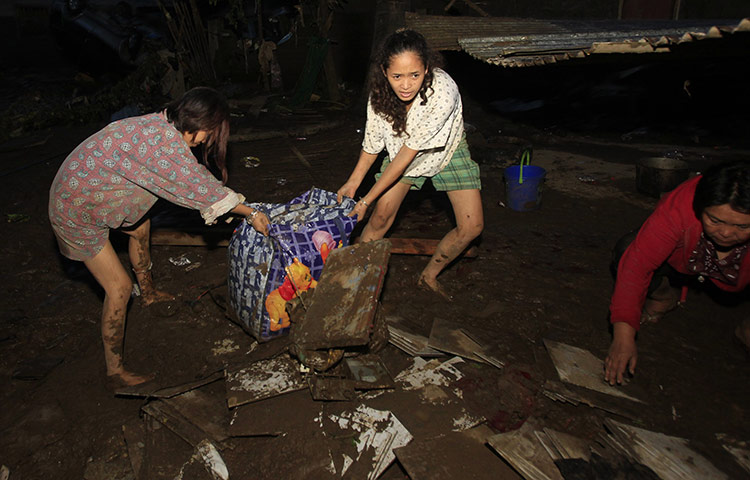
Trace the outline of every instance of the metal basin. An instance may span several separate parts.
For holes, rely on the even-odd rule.
[[[685,161],[664,157],[651,157],[640,160],[636,165],[636,186],[638,191],[647,195],[658,198],[665,192],[671,191],[681,183],[688,179],[689,173],[689,166]]]

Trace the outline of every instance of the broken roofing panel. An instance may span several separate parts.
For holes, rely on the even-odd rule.
[[[406,25],[422,33],[434,49],[441,50],[462,50],[474,57],[487,63],[512,67],[539,65],[604,53],[651,53],[668,52],[676,45],[706,39],[722,38],[740,33],[750,34],[750,18],[739,20],[680,20],[674,21],[556,20],[523,19],[499,17],[457,17],[420,15],[406,12]]]

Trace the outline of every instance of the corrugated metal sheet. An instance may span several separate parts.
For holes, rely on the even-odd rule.
[[[739,21],[678,20],[674,21],[614,21],[546,20],[491,17],[460,17],[420,15],[406,12],[406,25],[421,32],[433,48],[440,50],[462,50],[484,62],[504,66],[523,66],[540,65],[605,53],[650,53],[669,52],[673,46],[705,39],[720,38],[742,32],[750,32],[750,18]]]

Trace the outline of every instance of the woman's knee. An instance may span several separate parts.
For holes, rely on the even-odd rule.
[[[368,224],[374,229],[378,231],[387,230],[392,225],[395,215],[389,212],[384,212],[376,210],[370,217]]]
[[[484,224],[482,220],[473,221],[470,219],[467,221],[457,223],[457,231],[459,238],[464,241],[469,242],[478,237],[482,233],[484,226]]]
[[[117,304],[127,304],[130,298],[133,287],[132,281],[128,277],[115,279],[104,286],[105,293],[110,302],[114,302]]]

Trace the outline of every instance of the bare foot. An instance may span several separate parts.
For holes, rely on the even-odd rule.
[[[107,385],[110,390],[114,391],[120,388],[144,383],[152,380],[155,378],[155,374],[141,375],[126,371],[125,371],[107,376]]]
[[[166,292],[155,290],[149,293],[142,293],[141,298],[144,306],[148,306],[155,303],[175,300],[175,296]]]
[[[677,307],[677,298],[654,299],[648,297],[645,302],[641,317],[641,324],[648,323],[656,323],[667,313]]]
[[[424,276],[420,276],[417,283],[421,289],[435,293],[441,296],[448,301],[452,301],[453,297],[448,293],[436,279],[431,279],[431,280]]]

